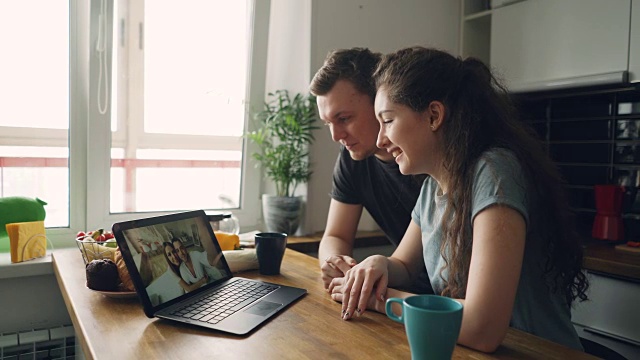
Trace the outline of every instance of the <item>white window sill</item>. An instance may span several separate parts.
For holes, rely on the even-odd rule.
[[[11,263],[11,258],[10,253],[0,253],[0,280],[3,279],[53,274],[52,259],[50,251],[43,257],[19,263]]]

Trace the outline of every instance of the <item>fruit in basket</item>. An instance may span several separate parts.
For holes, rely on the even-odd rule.
[[[100,259],[109,259],[113,261],[115,260],[115,249],[117,248],[117,244],[114,238],[114,234],[110,231],[104,231],[104,229],[97,229],[97,230],[85,232],[80,230],[76,235],[77,244],[83,254],[86,264],[93,260]]]
[[[85,239],[77,239],[77,244],[85,259],[85,263],[89,263],[93,260],[106,259],[114,260],[115,256],[116,247],[109,247],[102,244],[98,243],[89,236],[85,236]]]
[[[86,250],[87,258],[88,261],[92,259],[107,259],[114,260],[115,256],[115,252],[116,248],[112,248],[95,243],[96,244],[92,244],[91,251]]]
[[[92,232],[91,235],[91,236],[95,241],[100,242],[104,242],[105,240],[105,238],[103,234],[104,233],[104,229],[99,229],[97,230]]]
[[[115,262],[122,285],[122,289],[125,291],[135,291],[134,285],[122,256],[119,247],[115,253]]]
[[[79,231],[76,235],[76,239],[78,239],[82,240],[87,238],[88,237],[92,239],[97,242],[104,242],[115,237],[114,236],[113,232],[109,231],[105,231],[104,229],[98,229],[94,231],[83,232],[85,231]]]
[[[86,284],[90,289],[102,291],[117,291],[120,280],[116,264],[111,259],[103,259],[99,260],[93,260],[86,265],[86,277],[87,281]]]

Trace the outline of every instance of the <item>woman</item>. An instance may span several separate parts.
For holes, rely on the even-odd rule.
[[[168,242],[163,242],[163,246],[165,258],[170,269],[175,274],[179,277],[179,269],[181,262],[172,243]]]
[[[386,288],[407,286],[425,265],[435,293],[454,298],[464,304],[464,314],[458,343],[481,351],[492,352],[499,346],[510,326],[580,350],[579,339],[570,321],[570,306],[575,299],[585,300],[588,284],[582,269],[582,247],[574,229],[559,174],[534,134],[519,120],[506,92],[483,63],[474,59],[461,60],[441,51],[413,46],[385,56],[374,75],[377,88],[375,108],[381,127],[377,144],[393,155],[403,174],[428,174],[412,215],[412,220],[400,245],[391,257],[371,256],[347,272],[344,278],[334,280],[329,290],[334,300],[342,301],[343,319],[361,315],[367,307],[384,313],[384,297],[406,297],[412,294]]]
[[[206,283],[207,279],[204,277],[198,281],[190,284],[185,281],[182,277],[180,272],[180,268],[182,264],[182,260],[179,256],[178,251],[171,242],[164,242],[163,246],[165,258],[171,271],[178,277],[179,281],[178,283],[185,292],[189,292],[194,290],[200,287]]]
[[[172,242],[182,262],[179,269],[181,277],[187,284],[191,285],[193,284],[199,287],[205,284],[210,280],[216,280],[222,277],[221,271],[212,264],[217,264],[218,259],[220,258],[221,254],[209,256],[205,251],[194,251],[190,252],[185,248],[180,239],[174,238]]]

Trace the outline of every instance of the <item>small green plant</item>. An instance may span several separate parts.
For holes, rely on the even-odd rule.
[[[256,130],[247,134],[248,138],[259,147],[260,151],[251,155],[265,171],[268,178],[274,181],[276,188],[277,196],[292,196],[297,186],[308,181],[312,173],[308,157],[309,153],[308,147],[314,141],[313,130],[320,128],[315,125],[317,118],[315,97],[311,95],[296,94],[292,99],[287,90],[279,90],[268,94],[269,101],[265,102],[265,108],[256,115],[257,124]]]

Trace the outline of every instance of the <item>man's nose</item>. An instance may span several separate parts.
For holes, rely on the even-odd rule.
[[[332,125],[330,128],[331,135],[332,139],[334,142],[338,142],[346,137],[346,130],[345,132],[342,126]]]

